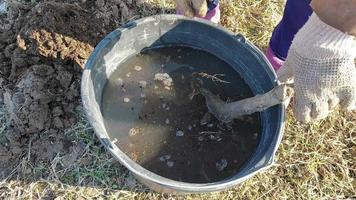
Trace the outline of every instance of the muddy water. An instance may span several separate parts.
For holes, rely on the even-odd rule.
[[[194,95],[198,84],[202,85],[226,101],[233,101],[252,96],[250,91],[239,75],[224,62],[211,54],[185,47],[172,47],[147,50],[129,59],[124,63],[112,74],[104,91],[102,110],[107,130],[113,140],[117,140],[115,144],[134,160],[145,168],[162,176],[175,180],[193,183],[203,183],[219,181],[234,176],[254,152],[258,143],[260,130],[260,121],[257,114],[238,119],[231,124],[225,125],[221,124],[212,116],[208,115],[204,98],[199,95]],[[168,85],[159,80],[155,80],[155,75],[169,74],[167,81],[172,83]],[[217,76],[222,82],[207,78],[204,74],[214,75],[222,73],[226,76]]]

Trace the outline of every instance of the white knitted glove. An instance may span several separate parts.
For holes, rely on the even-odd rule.
[[[356,105],[356,70],[355,66],[356,50],[356,42],[355,37],[346,34],[328,25],[319,19],[319,18],[314,12],[307,22],[296,35],[289,50],[287,58],[284,65],[278,73],[279,81],[284,82],[290,78],[294,78],[295,100],[294,114],[299,121],[306,122],[325,118],[334,107],[339,104],[344,110],[354,110]]]

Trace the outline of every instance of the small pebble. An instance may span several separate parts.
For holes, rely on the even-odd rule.
[[[133,68],[137,71],[141,71],[142,69],[142,67],[141,66],[137,66],[137,65]]]
[[[169,161],[166,163],[169,168],[172,168],[174,166],[174,162],[173,161]]]
[[[126,97],[124,99],[125,104],[126,103],[130,102],[130,99]]]
[[[168,124],[170,123],[169,119],[166,119],[165,123]]]
[[[176,132],[176,136],[180,137],[184,136],[184,132],[180,130]]]
[[[222,159],[216,163],[216,168],[218,171],[222,171],[226,168],[228,164],[227,160],[223,159]]]

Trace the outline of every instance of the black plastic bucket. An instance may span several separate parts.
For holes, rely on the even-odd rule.
[[[257,149],[251,158],[237,174],[225,180],[217,182],[200,184],[194,184],[171,180],[158,175],[147,170],[132,160],[114,144],[105,127],[101,111],[103,90],[108,78],[121,62],[131,56],[140,53],[142,49],[174,45],[182,45],[204,50],[224,61],[236,70],[248,85],[255,95],[267,92],[278,84],[274,70],[261,52],[241,35],[236,35],[219,26],[214,25],[206,21],[198,19],[189,19],[182,16],[172,15],[158,15],[134,21],[112,32],[100,42],[88,60],[83,75],[81,88],[83,105],[88,119],[102,143],[117,159],[135,175],[138,180],[154,190],[169,193],[193,193],[217,191],[231,187],[249,178],[258,172],[271,166],[273,162],[275,153],[280,143],[283,131],[285,110],[284,105],[278,105],[260,113],[262,132]]]

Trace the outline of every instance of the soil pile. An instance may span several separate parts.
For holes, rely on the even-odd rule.
[[[133,16],[135,11],[131,9],[135,3],[131,1],[110,0],[84,1],[69,1],[61,2],[49,1],[33,4],[25,2],[0,1],[0,105],[6,117],[7,125],[0,137],[0,178],[6,177],[13,167],[10,163],[17,164],[18,160],[28,154],[29,145],[31,148],[30,162],[49,162],[58,153],[62,155],[73,152],[73,148],[77,146],[69,136],[63,133],[65,129],[69,128],[78,122],[78,109],[80,109],[80,80],[82,68],[97,43],[106,35],[113,30],[120,24],[125,22]]]

